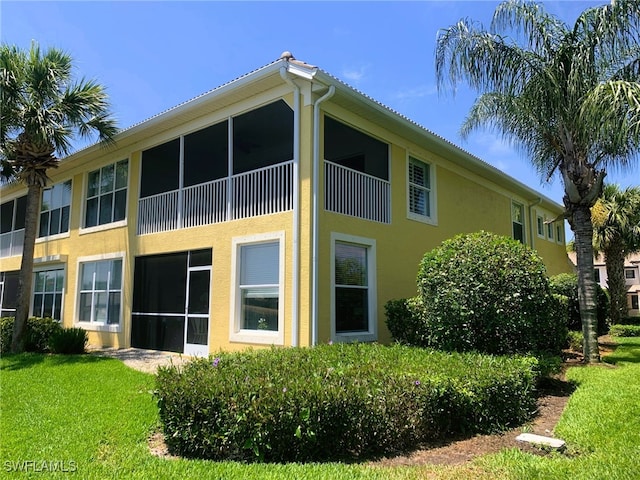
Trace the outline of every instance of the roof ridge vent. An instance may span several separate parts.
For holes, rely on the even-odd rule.
[[[280,59],[284,59],[288,61],[291,60],[295,60],[295,58],[291,52],[289,51],[285,51],[280,55]]]

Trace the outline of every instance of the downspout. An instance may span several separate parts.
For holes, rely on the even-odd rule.
[[[314,346],[318,344],[318,245],[319,241],[318,224],[319,209],[318,200],[319,184],[320,156],[320,104],[333,96],[335,92],[335,86],[331,85],[327,93],[314,102],[313,135],[313,184],[312,188],[313,204],[313,211],[312,228],[313,232],[312,251],[312,269],[313,273],[312,284],[312,320],[311,318],[312,334],[311,345]]]
[[[299,250],[300,220],[299,190],[300,186],[299,170],[300,156],[300,88],[287,74],[287,69],[284,67],[280,67],[280,75],[283,80],[293,88],[294,104],[294,130],[293,137],[294,139],[293,150],[293,223],[292,227],[293,231],[292,248],[293,248],[292,271],[292,317],[291,346],[298,347],[299,331],[299,272],[300,254]]]
[[[534,240],[534,236],[537,235],[537,226],[534,222],[533,215],[533,208],[541,204],[542,202],[542,197],[538,197],[536,201],[530,204],[528,204],[530,229],[530,247],[535,250]],[[536,231],[536,234],[534,235],[534,231]],[[537,217],[536,220],[537,223]]]

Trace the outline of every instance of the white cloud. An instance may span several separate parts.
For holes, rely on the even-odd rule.
[[[437,93],[437,87],[434,85],[422,85],[417,87],[404,89],[399,91],[393,94],[393,98],[401,101],[427,97],[433,95]]]
[[[367,66],[361,66],[356,68],[352,67],[343,69],[341,76],[348,82],[356,84],[362,80],[366,76],[366,72],[368,68]]]

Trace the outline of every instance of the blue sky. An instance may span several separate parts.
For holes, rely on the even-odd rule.
[[[435,83],[434,56],[436,32],[466,16],[488,25],[497,1],[482,1],[343,2],[335,1],[313,2],[298,1],[280,2],[175,2],[77,1],[17,2],[3,0],[0,4],[1,40],[27,49],[33,39],[43,47],[55,46],[69,52],[76,61],[78,75],[96,79],[107,87],[114,113],[122,129],[130,126],[275,60],[287,49],[297,58],[315,65],[477,156],[556,201],[562,203],[562,186],[558,177],[549,183],[543,182],[524,156],[490,132],[477,131],[464,141],[458,135],[459,128],[475,97],[470,91],[460,87],[455,96],[438,94]],[[544,1],[546,9],[572,24],[581,10],[607,1],[564,1]],[[608,174],[607,181],[625,186],[640,184],[640,166],[632,169]]]

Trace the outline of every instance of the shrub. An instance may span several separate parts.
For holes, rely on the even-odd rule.
[[[563,273],[551,277],[550,280],[551,291],[556,294],[564,296],[568,298],[567,311],[568,318],[567,329],[574,331],[581,331],[582,327],[579,309],[577,275],[573,274]],[[609,302],[608,297],[605,291],[598,285],[596,286],[597,296],[598,335],[603,335],[607,333],[608,329],[607,318],[608,320]]]
[[[81,328],[63,328],[52,334],[49,343],[51,351],[58,354],[81,354],[85,352],[85,348],[88,340],[87,334],[85,330]]]
[[[450,351],[477,351],[495,354],[538,352],[559,353],[565,344],[566,334],[565,317],[560,313],[559,300],[551,294],[543,262],[533,250],[515,240],[485,232],[457,236],[424,255],[418,274],[418,290],[423,306],[425,337],[429,346]]]
[[[385,304],[386,324],[394,340],[403,344],[417,346],[428,346],[427,331],[423,314],[423,307],[419,297],[409,299],[390,300]]]
[[[31,352],[38,352],[43,353],[48,351],[49,347],[49,341],[52,335],[62,329],[61,325],[56,319],[33,317],[28,319],[25,328],[25,350]],[[3,317],[0,321],[0,351],[4,353],[9,350],[11,343],[13,331],[14,317]]]
[[[619,324],[622,325],[640,325],[640,316],[629,316],[627,317],[622,317],[620,320]]]
[[[609,332],[611,336],[620,337],[640,337],[640,325],[629,325],[615,324],[617,325],[612,325]]]
[[[583,341],[584,337],[582,331],[569,331],[567,338],[568,348],[573,351],[578,352],[583,352]]]
[[[537,360],[531,357],[498,357],[476,354],[452,354],[398,345],[388,347],[372,344],[340,344],[303,348],[272,349],[220,355],[214,359],[199,359],[185,365],[160,368],[157,377],[157,398],[166,441],[171,452],[188,457],[250,461],[268,461],[285,462],[360,459],[410,450],[424,442],[460,432],[489,432],[516,425],[528,419],[535,409],[535,400],[532,396],[538,372]]]

